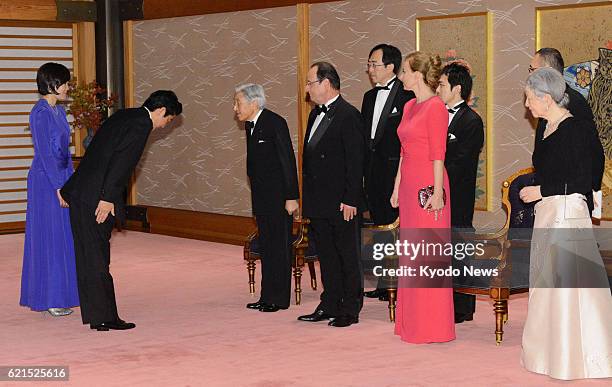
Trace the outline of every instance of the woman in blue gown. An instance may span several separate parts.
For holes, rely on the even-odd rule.
[[[37,71],[37,82],[38,90],[42,97],[31,110],[29,123],[34,149],[34,157],[27,177],[27,202],[26,225],[20,305],[29,307],[34,311],[46,311],[55,316],[62,316],[72,313],[70,307],[79,306],[73,240],[71,230],[68,205],[58,192],[73,172],[73,168],[69,145],[71,134],[64,108],[56,103],[67,98],[70,71],[64,66],[56,63],[46,63]]]

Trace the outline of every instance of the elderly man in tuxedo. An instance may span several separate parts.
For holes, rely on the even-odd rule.
[[[321,301],[313,314],[301,316],[297,320],[315,322],[330,319],[329,326],[346,327],[357,323],[363,299],[363,281],[359,249],[358,207],[363,198],[363,125],[360,112],[340,96],[340,79],[334,66],[327,62],[316,62],[310,68],[307,75],[306,90],[315,106],[309,116],[303,151],[303,215],[310,218],[312,231],[319,257],[324,290],[321,296]]]
[[[391,207],[390,198],[393,192],[395,180],[399,162],[401,145],[397,133],[397,128],[402,119],[404,103],[415,97],[413,92],[404,90],[403,84],[397,77],[401,67],[402,57],[400,50],[392,45],[384,44],[379,44],[371,49],[367,65],[367,73],[374,87],[364,94],[361,110],[362,117],[364,122],[365,152],[365,162],[364,181],[367,204],[370,217],[375,225],[383,225],[393,223],[398,217],[399,213],[398,208]],[[378,298],[384,301],[388,301],[387,291],[379,282],[377,289],[363,293],[365,297]]]
[[[65,201],[69,203],[71,224],[74,238],[77,278],[81,309],[82,322],[99,331],[134,329],[135,324],[126,322],[119,318],[116,304],[113,280],[109,270],[110,260],[110,239],[116,216],[122,224],[125,219],[124,193],[130,178],[142,154],[151,131],[165,126],[182,112],[182,105],[173,91],[160,90],[151,94],[140,108],[123,109],[118,111],[106,120],[97,132],[89,146],[78,168],[62,188],[60,192]]]
[[[445,167],[449,178],[451,213],[451,228],[474,232],[472,223],[473,219],[475,200],[476,181],[479,157],[484,141],[484,132],[482,118],[467,105],[472,89],[472,77],[467,67],[457,63],[450,63],[443,68],[437,92],[440,97],[446,104],[449,114]],[[475,296],[454,292],[455,323],[459,323],[472,320],[475,309]]]
[[[245,123],[247,146],[247,174],[250,180],[252,201],[252,210],[257,222],[259,239],[262,251],[261,258],[262,265],[261,296],[257,302],[247,304],[247,308],[267,313],[289,308],[291,284],[291,257],[290,252],[292,216],[298,209],[298,201],[299,193],[295,157],[286,120],[279,115],[265,108],[266,101],[263,86],[256,84],[245,84],[235,88],[234,111],[238,120]]]

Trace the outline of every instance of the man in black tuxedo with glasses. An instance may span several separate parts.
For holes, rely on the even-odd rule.
[[[340,96],[340,79],[334,66],[327,62],[317,62],[308,70],[306,88],[312,102],[316,104],[309,116],[303,151],[303,215],[309,219],[319,259],[324,290],[319,304],[313,314],[301,316],[297,320],[314,322],[330,319],[329,326],[346,327],[357,323],[363,299],[363,277],[360,258],[358,208],[363,198],[363,125],[360,112]]]
[[[367,65],[367,73],[374,87],[364,94],[361,110],[361,114],[364,122],[365,158],[364,183],[367,202],[370,218],[375,225],[384,225],[393,223],[399,216],[399,209],[391,207],[390,200],[393,190],[399,162],[401,145],[397,133],[397,128],[402,119],[404,106],[406,102],[415,97],[412,91],[404,90],[403,83],[397,78],[402,62],[402,56],[399,48],[386,44],[379,44],[371,49]],[[388,292],[379,281],[376,289],[364,293],[365,297],[388,301]]]

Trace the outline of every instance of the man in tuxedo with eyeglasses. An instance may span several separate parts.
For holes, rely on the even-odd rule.
[[[310,224],[319,259],[324,290],[320,302],[313,314],[301,316],[297,320],[313,322],[331,320],[328,325],[336,327],[346,327],[357,323],[363,299],[363,281],[360,257],[358,213],[358,208],[363,198],[363,125],[360,112],[340,96],[340,79],[334,66],[327,62],[318,62],[312,65],[307,75],[306,90],[316,105],[309,116],[303,151],[303,216],[310,218]]]
[[[400,156],[401,145],[397,133],[397,128],[402,119],[404,106],[406,102],[415,97],[412,91],[404,90],[403,84],[397,77],[401,67],[402,55],[399,49],[391,45],[385,44],[379,44],[371,49],[367,65],[367,73],[374,87],[364,94],[361,110],[361,114],[364,122],[365,158],[364,183],[367,205],[371,221],[376,225],[384,225],[393,223],[399,217],[399,209],[391,207],[390,198],[393,192]],[[388,301],[388,294],[380,280],[376,289],[364,293],[365,297]]]

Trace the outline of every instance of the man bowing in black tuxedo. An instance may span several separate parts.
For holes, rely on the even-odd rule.
[[[364,180],[368,208],[371,219],[375,225],[383,225],[393,223],[399,216],[398,208],[391,207],[390,198],[393,192],[395,180],[399,162],[401,145],[397,133],[397,128],[402,118],[404,105],[409,100],[415,97],[413,92],[404,90],[403,84],[397,77],[402,61],[402,56],[399,48],[386,44],[380,44],[371,49],[367,65],[367,70],[370,80],[376,86],[364,94],[361,110],[364,123],[364,133],[366,146]],[[387,290],[379,284],[376,290],[365,292],[363,296],[388,301]]]
[[[470,97],[472,86],[472,79],[467,67],[457,63],[450,63],[443,68],[437,92],[440,97],[446,104],[449,112],[449,121],[445,165],[449,179],[451,210],[451,228],[471,232],[475,231],[472,224],[473,219],[475,200],[476,181],[479,157],[484,141],[483,122],[479,115],[470,108],[467,103]],[[475,309],[475,296],[454,292],[455,323],[472,320]]]
[[[291,269],[290,240],[292,224],[292,215],[299,209],[298,201],[299,193],[295,157],[286,120],[277,114],[265,108],[265,96],[263,86],[255,84],[246,84],[235,88],[234,111],[239,121],[245,122],[247,145],[247,174],[250,180],[252,200],[252,211],[256,218],[262,253],[261,258],[262,264],[261,295],[259,301],[247,304],[247,308],[256,309],[262,312],[273,312],[290,307]]]
[[[119,110],[105,121],[96,133],[77,169],[60,191],[62,197],[69,203],[71,224],[74,239],[77,276],[82,322],[99,331],[134,329],[135,324],[125,322],[118,317],[113,280],[109,270],[110,260],[110,239],[116,216],[122,224],[125,220],[124,193],[131,175],[143,152],[149,135],[153,129],[163,128],[176,116],[182,113],[182,106],[173,91],[159,90],[150,95],[142,107]]]
[[[298,320],[314,322],[331,319],[329,326],[344,327],[357,323],[363,297],[363,280],[361,267],[357,215],[358,205],[363,196],[363,125],[359,111],[343,99],[340,93],[340,79],[335,68],[328,62],[318,62],[312,65],[307,75],[306,90],[316,105],[310,114],[304,141],[303,156],[303,215],[310,218],[312,231],[318,253],[324,290],[321,296],[321,301],[313,314],[298,317]]]

